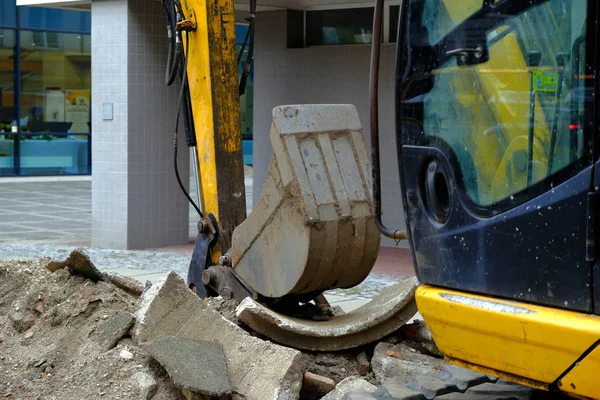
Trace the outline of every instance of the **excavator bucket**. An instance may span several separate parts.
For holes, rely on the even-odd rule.
[[[289,295],[318,294],[328,289],[353,287],[365,279],[374,265],[380,247],[380,234],[373,221],[373,207],[371,191],[371,167],[362,135],[362,129],[355,106],[350,105],[297,105],[276,107],[273,111],[273,122],[270,134],[273,154],[262,193],[249,217],[234,230],[232,242],[232,265],[237,275],[258,293],[267,298],[279,298]]]

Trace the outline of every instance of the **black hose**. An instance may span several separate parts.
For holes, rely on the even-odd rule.
[[[372,154],[373,199],[374,205],[374,221],[377,227],[383,235],[398,241],[407,238],[406,232],[388,229],[383,223],[382,218],[381,193],[380,159],[379,140],[378,109],[378,92],[379,70],[380,52],[382,36],[382,32],[383,10],[384,0],[376,0],[374,15],[370,75],[370,127]]]
[[[181,180],[177,163],[178,149],[178,136],[180,115],[186,86],[187,86],[187,66],[188,56],[183,56],[184,60],[182,76],[177,108],[173,142],[174,150],[174,169],[179,186],[185,196],[189,202],[194,208],[200,217],[203,218],[204,216],[197,204],[193,200],[185,188]],[[187,53],[187,48],[189,44],[189,40],[186,39],[186,55]]]
[[[172,85],[177,75],[178,65],[180,61],[181,57],[182,46],[175,28],[177,21],[173,14],[173,7],[169,7],[166,2],[166,0],[161,0],[161,1],[167,22],[167,31],[169,43],[167,57],[167,63],[165,73],[165,82],[167,86]]]
[[[248,33],[250,39],[248,47],[248,54],[240,80],[239,87],[239,92],[240,96],[244,95],[246,90],[248,76],[249,74],[253,59],[253,55],[255,40],[255,30],[256,8],[256,0],[250,0],[250,20],[249,24]]]
[[[246,32],[246,34],[241,48],[237,58],[237,64],[239,65],[246,47],[250,33],[250,29],[249,28]]]

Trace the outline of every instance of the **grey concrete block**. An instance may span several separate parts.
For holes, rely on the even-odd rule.
[[[133,331],[134,338],[140,343],[163,338],[174,337],[219,342],[224,346],[231,385],[234,393],[244,396],[246,400],[261,400],[265,399],[294,400],[298,398],[306,366],[301,360],[301,355],[299,351],[274,344],[251,336],[239,327],[224,318],[214,310],[210,308],[196,295],[188,289],[183,279],[173,271],[156,283],[140,297],[139,306]]]
[[[432,399],[438,396],[446,394],[457,390],[456,386],[450,383],[442,381],[435,376],[431,376],[419,375],[412,379],[406,386],[410,389],[419,392],[423,393],[427,399]]]
[[[174,337],[159,339],[142,344],[142,348],[146,351],[163,366],[170,376],[175,386],[188,398],[202,398],[197,395],[217,397],[230,394],[232,390],[229,379],[223,346],[219,343]]]
[[[413,349],[403,344],[397,345],[381,342],[375,347],[374,354],[371,361],[372,370],[377,380],[381,383],[391,379],[401,384],[406,384],[419,375],[424,375],[435,376],[448,365],[445,361],[427,356],[417,352]]]
[[[346,393],[351,392],[365,392],[372,393],[376,391],[378,388],[365,380],[357,377],[348,377],[337,384],[335,389],[322,398],[321,400],[341,400]]]
[[[379,398],[383,399],[406,400],[425,400],[426,398],[422,393],[416,392],[397,382],[393,380],[388,380],[379,387],[375,393]]]
[[[135,320],[132,314],[128,312],[122,312],[102,322],[98,327],[96,340],[103,350],[107,351],[116,346],[119,341],[130,329],[133,325]]]
[[[483,374],[453,365],[450,365],[438,374],[438,378],[443,381],[453,384],[461,391],[465,391],[470,387],[488,382],[489,380],[487,376]]]

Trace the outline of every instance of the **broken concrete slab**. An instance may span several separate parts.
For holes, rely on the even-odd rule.
[[[335,316],[326,321],[315,321],[292,317],[274,311],[266,307],[249,297],[245,298],[236,309],[236,314],[239,319],[256,331],[280,343],[291,347],[315,351],[334,351],[352,348],[381,339],[398,329],[417,312],[414,294],[418,285],[417,278],[410,278],[388,287],[366,304],[351,312],[339,316]]]
[[[138,372],[131,377],[132,381],[135,387],[139,393],[142,399],[148,400],[152,398],[156,392],[157,388],[157,384],[154,378],[150,375],[146,373],[142,372]]]
[[[391,379],[405,385],[418,375],[426,375],[435,376],[448,365],[445,361],[424,355],[403,344],[395,345],[383,342],[379,342],[375,348],[371,363],[372,370],[377,380],[381,383]]]
[[[144,343],[141,347],[163,366],[171,378],[175,386],[189,399],[203,398],[199,395],[207,397],[219,397],[230,394],[232,390],[230,383],[223,347],[220,343],[174,337],[175,338],[163,338]]]
[[[435,376],[423,375],[418,375],[411,380],[406,386],[408,388],[416,392],[422,393],[427,399],[431,400],[438,396],[457,391],[456,386],[450,383],[442,381]]]
[[[104,321],[98,326],[96,339],[98,343],[105,352],[115,347],[121,338],[128,333],[128,332],[133,325],[135,320],[132,314],[128,312],[122,312]]]
[[[489,378],[483,374],[453,365],[449,365],[439,373],[438,377],[440,380],[454,384],[459,390],[464,392],[466,390],[470,387],[488,382]]]
[[[61,261],[53,260],[46,265],[46,268],[52,272],[65,268],[68,268],[70,273],[83,276],[95,282],[107,280],[104,276],[94,265],[86,254],[79,250],[73,250],[65,261]]]
[[[104,272],[104,277],[114,285],[124,291],[134,296],[139,297],[143,292],[145,288],[140,282],[133,278],[124,276],[116,273],[112,273]]]
[[[376,391],[377,387],[363,379],[358,377],[349,377],[339,382],[336,386],[335,389],[321,399],[322,400],[341,400],[346,393],[351,392],[363,392],[372,393]]]
[[[188,288],[183,279],[174,272],[170,272],[146,291],[140,298],[139,306],[133,331],[134,339],[141,343],[162,338],[173,337],[219,342],[223,345],[227,361],[230,380],[233,392],[250,400],[274,399],[279,400],[294,400],[298,398],[306,366],[302,361],[301,353],[297,350],[281,346],[253,337],[236,325],[222,317],[218,312],[212,309]]]

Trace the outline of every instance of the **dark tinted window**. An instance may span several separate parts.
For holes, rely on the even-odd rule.
[[[306,12],[306,46],[327,45],[356,44],[372,43],[372,32],[374,7],[368,7],[366,8],[338,9],[329,10],[309,11]]]

